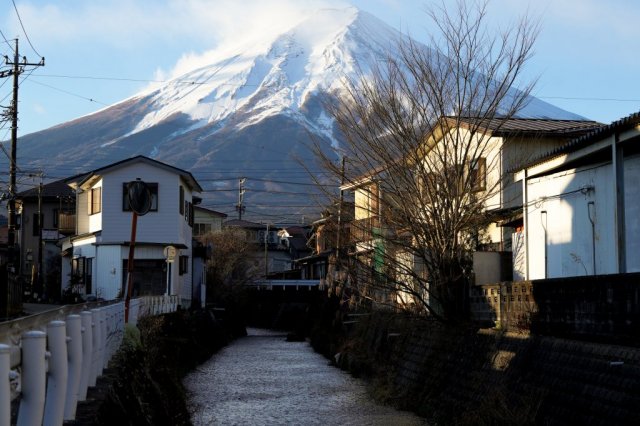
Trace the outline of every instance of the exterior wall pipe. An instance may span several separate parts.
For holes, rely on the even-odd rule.
[[[93,314],[89,311],[84,311],[81,313],[82,335],[82,362],[80,383],[78,391],[78,401],[84,401],[86,398],[91,371],[93,352],[93,343],[92,328]]]
[[[595,220],[594,216],[595,216],[595,201],[589,201],[587,205],[588,213],[588,217],[591,224],[592,248],[593,273],[593,275],[596,275],[596,239]],[[593,209],[593,217],[592,214],[592,207]]]
[[[525,167],[524,174],[522,179],[523,185],[522,189],[523,199],[523,221],[524,233],[525,267],[525,280],[530,280],[529,261],[529,230],[528,215],[529,211],[528,208],[529,204],[528,195],[528,188],[527,184],[528,180],[528,171]]]
[[[44,426],[61,426],[63,422],[63,418],[68,377],[66,330],[66,323],[63,321],[51,321],[47,327],[47,337],[50,356],[49,361],[49,369],[47,377],[47,382],[46,399],[44,411]]]
[[[11,347],[4,344],[0,344],[0,426],[10,426],[10,403],[11,399],[10,386],[10,359]]]
[[[41,425],[43,421],[45,398],[46,372],[45,360],[46,340],[46,334],[41,331],[29,331],[22,334],[22,389],[21,393],[22,397],[19,408],[17,423],[18,426],[32,426]]]
[[[76,412],[80,383],[82,368],[82,342],[81,319],[80,315],[69,315],[66,319],[67,347],[68,359],[68,377],[66,394],[64,412],[64,420],[74,420]]]

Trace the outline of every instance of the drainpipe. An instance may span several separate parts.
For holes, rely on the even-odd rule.
[[[547,216],[547,210],[543,210],[541,213],[541,218],[542,226],[544,230],[544,261],[545,279],[548,278],[548,247]]]
[[[523,187],[522,189],[523,197],[523,217],[524,237],[525,259],[525,280],[530,280],[529,263],[529,241],[528,234],[529,236],[528,227],[528,189],[527,185],[528,173],[527,169],[524,169],[524,175],[522,179],[522,183]]]
[[[596,275],[596,246],[595,223],[595,201],[589,201],[587,205],[588,211],[588,217],[591,224],[592,232],[592,251],[593,271],[593,275]],[[593,210],[593,216],[591,215]]]

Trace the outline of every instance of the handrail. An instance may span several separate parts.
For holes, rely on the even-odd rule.
[[[119,300],[62,306],[42,313],[0,323],[0,426],[10,426],[10,402],[21,395],[18,417],[18,425],[62,424],[63,420],[74,420],[77,403],[86,399],[87,389],[96,385],[96,381],[120,346],[124,335],[124,302]],[[132,300],[131,322],[134,326],[140,318],[176,311],[179,303],[178,296],[146,296]]]

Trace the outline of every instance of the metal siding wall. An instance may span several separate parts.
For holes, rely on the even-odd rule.
[[[104,176],[103,201],[103,241],[129,241],[131,232],[131,222],[132,212],[122,211],[122,184],[140,178],[145,182],[158,183],[158,211],[149,213],[138,218],[137,231],[137,241],[164,243],[165,242],[182,242],[179,233],[179,223],[182,219],[179,213],[178,205],[179,199],[179,175],[170,172],[150,165],[138,163],[109,173]]]
[[[89,225],[88,204],[88,192],[81,192],[77,194],[76,214],[77,228],[77,234],[81,235],[89,232]]]
[[[627,272],[640,272],[640,200],[638,186],[638,182],[640,182],[640,155],[635,155],[625,159],[624,167],[625,191],[625,206],[626,258]]]
[[[103,227],[103,220],[105,201],[105,196],[103,184],[103,180],[101,180],[91,188],[102,188],[101,193],[101,212],[96,214],[88,215],[89,225],[89,232],[94,232],[101,231]],[[88,213],[88,204],[86,204],[84,208]],[[89,199],[88,195],[90,190],[87,190],[87,203]],[[79,207],[82,208],[82,206]]]
[[[96,278],[95,287],[100,289],[102,297],[108,300],[113,299],[117,297],[121,287],[122,265],[121,251],[120,246],[98,246],[98,254],[96,262]]]
[[[617,269],[615,255],[615,222],[613,206],[614,196],[611,163],[596,167],[586,168],[553,174],[549,176],[531,180],[528,187],[530,204],[527,209],[529,227],[530,279],[545,279],[545,252],[543,218],[542,212],[546,210],[548,246],[547,244],[548,278],[593,275],[592,232],[588,214],[588,201],[595,202],[596,253],[596,274],[615,273]],[[593,186],[596,190],[585,193],[580,192],[567,194],[587,186]]]

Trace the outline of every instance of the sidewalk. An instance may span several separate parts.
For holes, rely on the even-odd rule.
[[[28,315],[38,314],[39,313],[57,309],[65,305],[52,304],[30,303],[23,303],[23,311]]]

